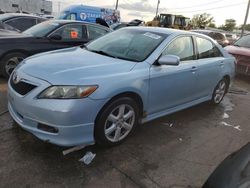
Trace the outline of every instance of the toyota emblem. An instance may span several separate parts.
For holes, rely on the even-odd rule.
[[[13,73],[12,79],[14,84],[16,84],[20,81],[20,77],[18,75],[16,71]]]

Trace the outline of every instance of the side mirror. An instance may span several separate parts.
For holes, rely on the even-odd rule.
[[[161,65],[169,65],[178,66],[180,62],[180,58],[178,56],[172,55],[165,55],[161,56],[158,60],[158,63]]]
[[[56,34],[54,35],[52,35],[48,38],[51,40],[58,40],[56,41],[62,40],[62,37],[60,35]]]

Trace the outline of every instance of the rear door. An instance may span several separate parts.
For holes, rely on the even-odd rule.
[[[217,47],[214,43],[206,38],[200,37],[196,36],[198,37],[195,37],[196,47],[196,51],[198,59],[198,76],[199,78],[197,84],[198,97],[200,98],[205,97],[209,95],[213,92],[213,90],[221,78],[220,79],[222,70],[224,67],[225,59],[218,48]]]

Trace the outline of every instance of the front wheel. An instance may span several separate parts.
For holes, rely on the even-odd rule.
[[[2,58],[0,66],[2,75],[6,78],[8,78],[12,72],[20,62],[24,60],[27,56],[26,55],[22,53],[17,52],[15,53],[10,53],[6,55]]]
[[[106,146],[110,146],[118,144],[122,142],[132,133],[136,126],[138,122],[139,112],[138,106],[134,100],[130,98],[125,97],[113,101],[105,107],[98,118],[97,117],[95,128],[95,139],[98,144]]]
[[[224,77],[217,85],[214,90],[212,98],[212,100],[211,100],[213,104],[219,104],[223,99],[226,93],[228,88],[228,84],[229,84],[227,80]]]

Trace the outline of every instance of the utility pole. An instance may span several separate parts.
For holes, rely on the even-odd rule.
[[[241,38],[244,34],[245,26],[246,26],[249,12],[250,4],[250,0],[248,2],[248,4],[245,17],[244,23],[242,27]]]
[[[157,1],[156,16],[155,16],[157,19],[158,12],[160,1],[160,0]]]
[[[115,10],[119,9],[118,8],[118,1],[120,0],[116,0]]]

